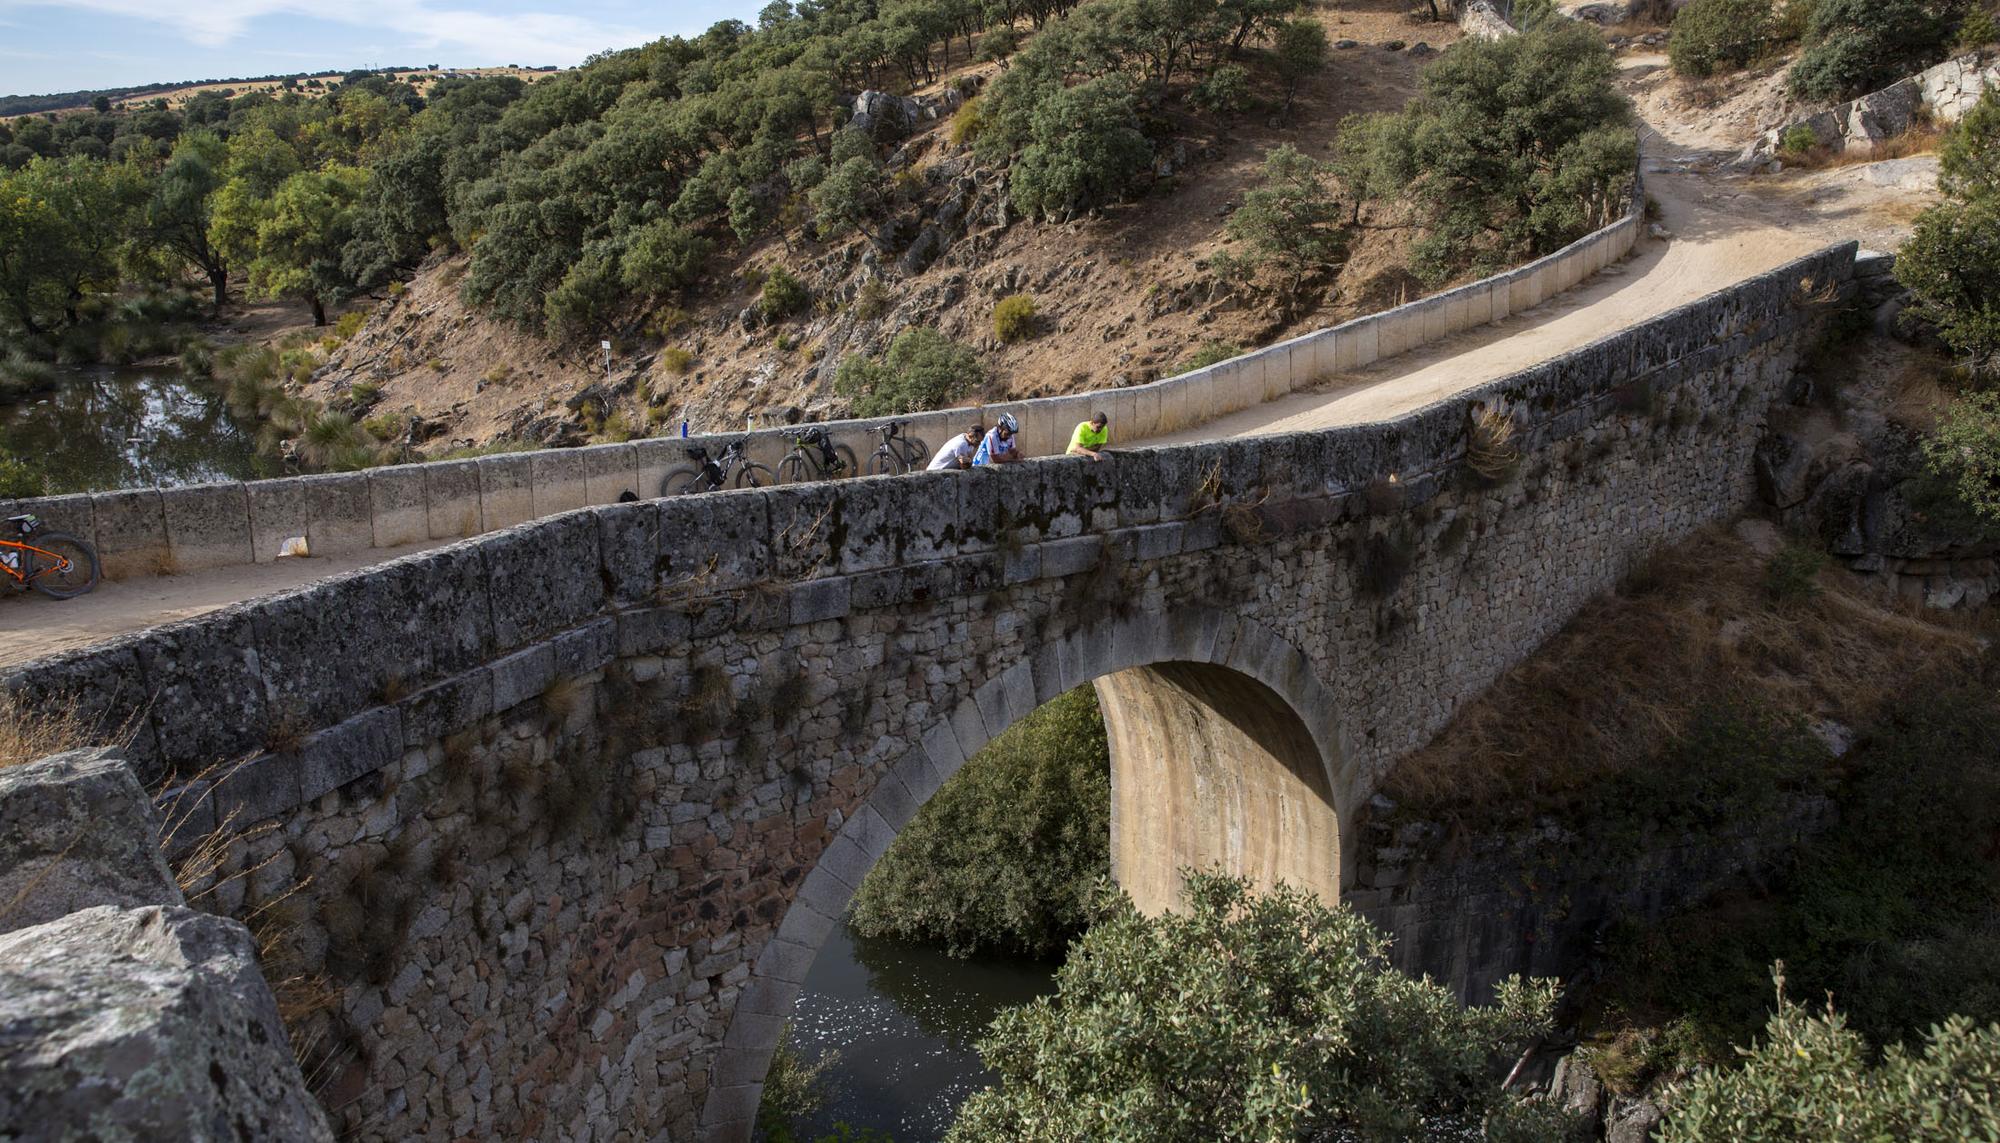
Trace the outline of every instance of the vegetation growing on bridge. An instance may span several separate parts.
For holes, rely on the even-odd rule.
[[[1109,876],[1110,779],[1107,741],[1094,690],[1086,685],[1054,699],[989,744],[923,806],[868,875],[854,898],[851,926],[864,936],[890,936],[938,945],[957,957],[991,952],[1050,958],[1087,925],[1090,894]]]

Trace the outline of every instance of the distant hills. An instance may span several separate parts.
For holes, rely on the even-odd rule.
[[[559,70],[553,66],[517,66],[454,69],[433,64],[417,67],[374,68],[212,79],[130,87],[37,94],[0,96],[0,118],[90,109],[101,99],[114,106],[137,104],[163,98],[174,105],[201,91],[228,88],[235,94],[295,87],[310,95],[356,75],[392,74],[398,79],[414,82],[451,75],[544,74]]]

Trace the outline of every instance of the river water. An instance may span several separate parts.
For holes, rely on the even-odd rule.
[[[254,435],[232,419],[222,398],[190,385],[172,368],[92,367],[63,370],[57,389],[13,404],[0,404],[0,455],[23,459],[45,471],[52,493],[177,485],[283,474],[274,460],[257,455]]]
[[[933,948],[895,941],[857,937],[844,926],[836,927],[811,968],[792,1018],[792,1042],[809,1061],[830,1050],[840,1053],[827,1074],[830,1097],[824,1108],[800,1126],[799,1137],[807,1141],[829,1133],[841,1122],[886,1133],[898,1143],[930,1143],[943,1137],[963,1100],[992,1080],[972,1046],[997,1011],[1054,991],[1052,964],[1015,960],[956,960]]]

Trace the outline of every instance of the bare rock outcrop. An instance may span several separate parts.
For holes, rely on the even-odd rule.
[[[1975,53],[1950,60],[1870,94],[1764,131],[1750,143],[1732,164],[1740,168],[1755,168],[1779,159],[1788,135],[1809,129],[1818,145],[1842,153],[1852,150],[1868,150],[1910,129],[1924,113],[1937,123],[1956,123],[1975,105],[1988,89],[2000,85],[2000,60]]]
[[[1461,28],[1468,36],[1479,39],[1497,40],[1518,34],[1517,29],[1487,0],[1470,0],[1460,7],[1459,23]]]
[[[332,1140],[327,1120],[300,1072],[250,933],[241,922],[188,909],[160,853],[158,815],[123,757],[109,749],[70,752],[0,771],[0,931],[0,984],[0,1137],[25,1142],[61,1139]]]
[[[90,905],[185,904],[160,854],[151,806],[129,767],[114,750],[84,750],[55,755],[30,765],[0,769],[0,932],[47,922]]]
[[[323,1110],[305,1089],[248,931],[239,923],[178,906],[131,908],[98,906],[0,937],[0,1123],[9,1124],[9,1139],[252,1139],[331,1140]]]

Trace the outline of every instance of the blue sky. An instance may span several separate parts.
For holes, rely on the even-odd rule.
[[[179,81],[377,66],[573,65],[594,51],[641,44],[661,35],[697,33],[722,18],[752,21],[765,0],[606,0],[586,5],[566,5],[557,0],[19,0],[0,0],[0,95],[134,86]]]

